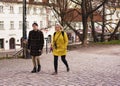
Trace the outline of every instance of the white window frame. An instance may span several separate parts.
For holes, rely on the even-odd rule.
[[[0,30],[4,30],[4,21],[0,21]]]
[[[4,9],[3,5],[0,5],[0,13],[3,13],[3,7]]]
[[[14,13],[14,7],[12,6],[10,6],[10,13]]]
[[[22,23],[24,22],[20,21],[19,22],[19,29],[22,29],[23,28]]]
[[[14,30],[15,29],[14,26],[14,21],[10,21],[10,30]]]
[[[40,28],[43,28],[43,21],[40,21]]]
[[[19,7],[19,14],[22,14],[23,10],[23,7]]]

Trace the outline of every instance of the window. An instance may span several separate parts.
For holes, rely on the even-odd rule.
[[[10,6],[10,13],[14,13],[14,9],[13,6]]]
[[[23,0],[12,0],[15,1],[23,2]],[[26,2],[29,2],[29,0],[26,0]]]
[[[30,7],[27,7],[26,12],[28,14],[30,14]]]
[[[56,21],[52,21],[52,22],[53,27],[56,23]]]
[[[19,29],[22,29],[22,21],[19,21]]]
[[[19,7],[19,13],[22,14],[23,8],[21,7]]]
[[[34,0],[34,2],[42,2],[42,0]]]
[[[52,27],[50,26],[55,25],[55,22],[53,21],[48,21],[48,27]]]
[[[0,13],[3,13],[3,6],[0,6]]]
[[[14,28],[14,21],[10,21],[10,29],[13,30]]]
[[[59,21],[55,21],[55,24],[59,23],[57,22]]]
[[[0,21],[0,30],[3,30],[4,28],[4,21]]]
[[[48,21],[48,27],[51,27],[52,25],[52,21]]]
[[[83,29],[83,25],[81,21],[80,23],[79,21],[80,29]]]
[[[0,49],[3,48],[4,48],[4,39],[0,39]]]
[[[29,29],[29,22],[27,20],[27,29]]]
[[[43,26],[43,21],[40,21],[40,28],[44,27]]]
[[[33,14],[37,14],[37,8],[34,7],[33,10]]]
[[[43,9],[41,8],[39,8],[40,12],[41,15],[43,11]]]
[[[120,18],[120,12],[118,11],[116,11],[117,17]]]

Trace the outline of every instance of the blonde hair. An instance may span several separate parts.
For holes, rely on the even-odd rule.
[[[55,26],[59,26],[61,30],[63,30],[63,26],[61,24],[57,23],[56,22]]]

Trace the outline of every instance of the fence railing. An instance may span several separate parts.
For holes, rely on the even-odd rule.
[[[16,58],[23,53],[23,48],[21,49],[14,54],[13,55],[12,57]]]

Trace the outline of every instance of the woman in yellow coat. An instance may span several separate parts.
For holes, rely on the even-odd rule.
[[[55,31],[56,31],[53,35],[52,46],[54,58],[54,66],[55,72],[51,75],[56,75],[58,71],[57,72],[58,64],[58,56],[61,56],[61,59],[65,65],[67,69],[67,72],[69,72],[69,70],[70,70],[67,62],[66,59],[67,48],[68,42],[68,38],[66,33],[61,30],[63,29],[61,25],[57,24],[55,26]]]

